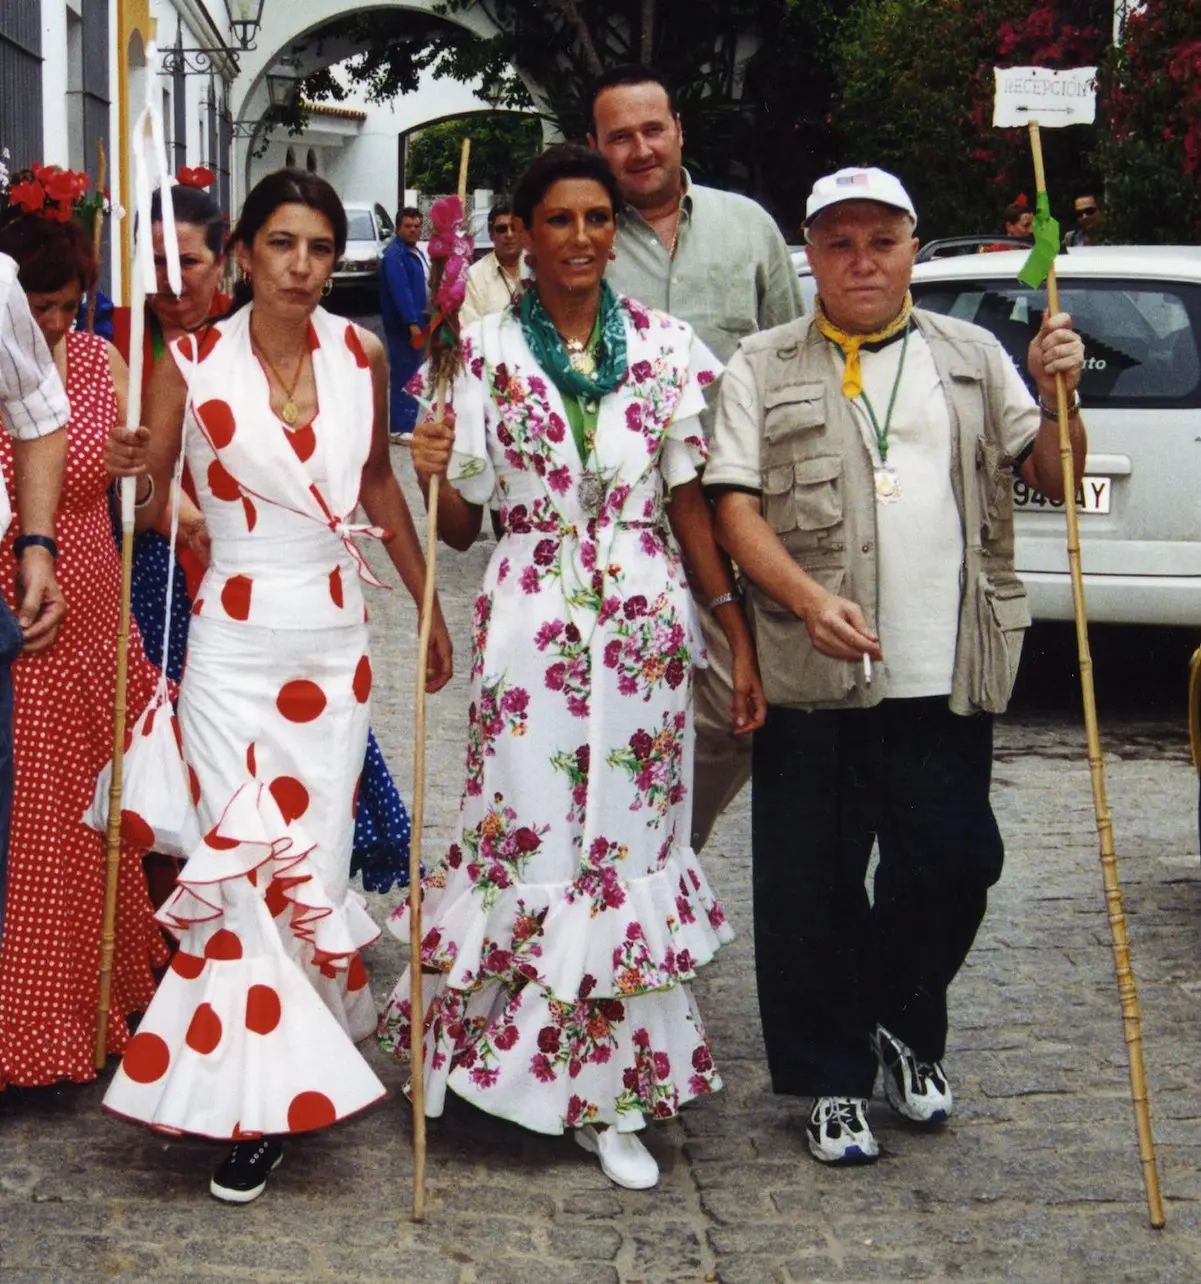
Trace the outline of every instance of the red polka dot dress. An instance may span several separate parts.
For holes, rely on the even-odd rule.
[[[317,310],[308,333],[320,412],[313,423],[292,431],[271,413],[269,384],[249,345],[250,308],[218,323],[198,341],[187,335],[170,349],[190,389],[185,419],[185,453],[212,541],[210,565],[195,600],[178,715],[203,840],[186,861],[177,889],[157,915],[181,945],[108,1090],[106,1108],[159,1129],[225,1139],[306,1131],[334,1123],[384,1096],[383,1087],[354,1045],[375,1030],[376,1010],[359,952],[379,934],[349,882],[356,790],[367,743],[371,672],[360,578],[371,578],[350,536],[374,416],[371,374],[354,326]]]
[[[15,783],[10,845],[10,878],[0,954],[0,1084],[34,1085],[93,1079],[106,838],[82,824],[97,774],[111,758],[121,563],[110,529],[103,447],[118,411],[105,341],[84,333],[68,333],[66,384],[72,411],[66,472],[56,523],[59,552],[56,575],[70,606],[54,645],[46,652],[20,658],[13,666]],[[125,845],[119,875],[114,966],[108,1029],[109,1050],[123,1052],[129,1038],[126,1015],[146,1009],[155,989],[151,968],[166,961],[166,950],[148,897],[139,851]],[[128,706],[136,717],[154,692],[157,673],[145,657],[135,625],[130,636]],[[15,521],[0,549],[0,587],[11,605],[16,604],[12,542],[21,529]],[[6,480],[14,477],[12,450],[7,435],[0,439],[0,461]]]

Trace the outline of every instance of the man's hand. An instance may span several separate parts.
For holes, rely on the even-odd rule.
[[[859,661],[865,653],[877,661],[882,660],[882,653],[877,636],[870,630],[859,605],[815,585],[817,594],[804,614],[804,621],[814,647],[821,653],[832,658],[852,662]]]
[[[1044,313],[1042,324],[1038,333],[1030,343],[1028,351],[1028,369],[1038,388],[1040,396],[1048,406],[1054,406],[1056,397],[1056,373],[1063,376],[1066,391],[1069,395],[1076,390],[1080,382],[1084,358],[1084,344],[1071,327],[1071,317],[1065,313],[1051,315]]]
[[[24,636],[23,654],[34,654],[50,647],[66,613],[67,603],[55,579],[53,561],[48,550],[35,546],[26,549],[22,556],[17,577],[17,584],[21,597],[17,618]]]
[[[754,648],[750,645],[732,650],[732,684],[734,700],[730,711],[735,735],[747,735],[762,728],[766,716],[767,706]]]

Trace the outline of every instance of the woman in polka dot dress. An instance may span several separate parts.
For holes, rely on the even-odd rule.
[[[97,774],[111,756],[121,564],[109,530],[104,449],[112,426],[124,418],[126,367],[109,343],[95,336],[69,331],[84,291],[95,282],[95,263],[88,240],[78,225],[23,215],[0,228],[0,246],[18,261],[20,277],[71,401],[67,468],[56,519],[59,553],[56,575],[70,606],[54,646],[13,665],[15,786],[11,830],[9,885],[0,953],[0,1083],[28,1086],[93,1079],[106,838],[82,824]],[[108,1026],[110,1050],[121,1052],[130,1037],[125,1017],[146,1007],[155,989],[151,967],[166,962],[166,947],[154,922],[139,853],[126,846],[119,873],[116,948]],[[150,699],[157,678],[134,627],[130,637],[129,702],[140,709]],[[15,520],[0,550],[0,589],[11,604],[17,600],[12,545],[21,528]],[[12,496],[13,461],[10,438],[0,434],[0,463]]]
[[[373,1104],[385,1091],[354,1045],[375,1029],[375,1008],[359,952],[379,934],[348,882],[357,784],[366,747],[372,675],[360,578],[377,583],[351,536],[392,532],[387,549],[409,592],[420,601],[425,561],[387,452],[387,365],[378,339],[318,308],[321,291],[346,243],[346,216],[332,187],[313,175],[280,170],[251,191],[231,240],[252,301],[200,335],[179,338],[151,386],[147,433],[123,434],[129,467],[147,458],[149,474],[138,481],[139,523],[156,521],[182,441],[211,540],[211,559],[194,606],[178,715],[203,837],[158,917],[181,945],[105,1097],[108,1109],[167,1132],[203,1135],[235,1143],[209,1187],[218,1198],[240,1203],[257,1197],[282,1153],[281,1136],[329,1125]],[[439,610],[434,622],[428,687],[434,691],[450,677],[450,642]],[[349,524],[359,502],[375,527]]]

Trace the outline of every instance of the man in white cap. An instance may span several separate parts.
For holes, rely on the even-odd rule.
[[[820,301],[815,315],[743,339],[724,374],[705,484],[715,496],[719,537],[743,572],[769,709],[765,728],[754,737],[752,836],[757,975],[766,1046],[775,1092],[815,1098],[806,1133],[812,1155],[826,1163],[870,1163],[880,1152],[866,1113],[880,1067],[889,1104],[916,1124],[934,1125],[949,1117],[953,1095],[941,1065],[947,1042],[947,990],[969,950],[1002,865],[1003,845],[989,802],[993,715],[1006,709],[1029,616],[1023,586],[1014,574],[1011,484],[1014,474],[1053,499],[1063,496],[1055,407],[1055,374],[1063,375],[1072,403],[1070,426],[1077,484],[1084,468],[1085,436],[1076,398],[1084,350],[1066,315],[1046,316],[1029,346],[1027,367],[1040,399],[1034,400],[1001,345],[982,328],[912,307],[908,284],[917,247],[915,207],[898,179],[878,169],[856,167],[819,179],[808,200],[805,238]],[[881,854],[870,898],[864,882],[875,840]]]

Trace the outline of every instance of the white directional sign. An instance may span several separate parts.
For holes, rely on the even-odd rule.
[[[1096,67],[1083,67],[1057,71],[1038,67],[1015,67],[1011,68],[994,68],[995,88],[993,126],[998,127],[1027,126],[1033,119],[1043,128],[1092,123],[1095,117]]]

